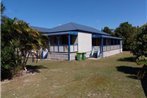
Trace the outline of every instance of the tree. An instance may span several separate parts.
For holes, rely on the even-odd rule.
[[[21,20],[15,19],[17,18],[12,19],[2,15],[1,22],[1,73],[2,79],[6,78],[10,78],[19,71],[23,69],[26,69],[26,64],[29,56],[32,50],[38,50],[40,47],[47,46],[46,43],[47,38],[42,36],[40,33],[35,30],[31,29],[27,23]],[[4,12],[5,8],[5,7],[2,2],[1,5],[1,9],[2,13]]]
[[[2,56],[2,70],[5,71],[7,70],[8,71],[13,74],[14,74],[18,71],[17,70],[25,69],[26,71],[26,64],[29,56],[32,50],[37,50],[41,47],[44,46],[45,42],[45,41],[42,40],[42,37],[40,33],[36,31],[29,27],[29,25],[25,22],[21,20],[15,19],[17,18],[12,19],[7,17],[2,17],[1,32],[2,30],[1,34],[2,40],[1,38],[2,46],[1,44]],[[44,45],[43,43],[44,41]]]
[[[14,54],[15,50],[12,46],[11,48],[11,45],[9,41],[10,40],[12,39],[12,36],[10,36],[10,31],[9,32],[5,32],[5,30],[8,30],[8,26],[9,25],[10,26],[9,24],[13,23],[12,22],[12,20],[5,16],[3,16],[3,13],[5,9],[5,7],[1,1],[1,15],[2,13],[1,22],[1,79],[5,79],[5,78],[9,79],[12,78],[13,74],[15,74],[17,67],[17,65],[15,63],[15,56]],[[6,24],[4,27],[4,21],[8,23],[7,27]],[[10,30],[11,26],[10,28],[9,26],[9,30]]]
[[[132,50],[133,54],[136,55],[137,59],[139,64],[141,64],[145,65],[143,64],[147,65],[147,24],[144,25],[140,27],[141,31],[137,36],[136,38],[136,42],[135,40],[133,45],[135,46]]]
[[[133,42],[134,48],[131,49],[133,50],[131,50],[136,57],[136,60],[137,64],[142,65],[143,65],[142,69],[138,72],[137,76],[139,77],[137,78],[144,79],[147,75],[147,24],[144,24],[144,25],[140,27],[140,31],[137,35],[136,40],[134,40],[134,44]]]
[[[17,18],[12,19],[8,18],[10,19],[3,19],[6,21],[2,21],[2,40],[6,40],[7,38],[6,44],[10,44],[15,50],[15,54],[17,58],[20,58],[18,59],[17,59],[16,63],[19,63],[16,65],[22,65],[23,67],[24,68],[26,64],[28,57],[32,49],[38,49],[40,48],[42,44],[41,41],[41,37],[40,33],[32,29],[28,26],[28,24],[21,20],[15,19]],[[11,22],[8,22],[9,21]],[[20,59],[20,62],[19,60]]]
[[[5,7],[1,1],[0,6],[1,4],[1,8],[0,11],[1,9],[1,13],[2,15],[5,9]]]
[[[110,29],[110,28],[106,26],[106,28],[105,26],[103,30],[102,28],[102,31],[107,33],[111,35],[115,35],[114,34],[112,31],[112,29]]]
[[[136,36],[137,32],[138,32],[136,27],[134,27],[130,24],[127,22],[123,22],[125,23],[121,23],[118,28],[115,29],[115,36],[120,37],[123,39],[123,49],[126,50],[130,50],[132,42],[134,41],[134,37]]]

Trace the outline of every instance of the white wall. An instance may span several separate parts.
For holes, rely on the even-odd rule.
[[[117,50],[112,50],[103,52],[103,57],[107,57],[113,55],[121,53],[121,49],[115,49]]]
[[[82,32],[78,32],[78,52],[87,52],[91,51],[92,47],[92,34]]]

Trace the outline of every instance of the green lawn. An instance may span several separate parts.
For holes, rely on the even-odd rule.
[[[1,83],[2,91],[1,90],[2,98],[146,98],[145,95],[141,82],[137,79],[135,75],[139,67],[135,62],[132,62],[132,55],[128,52],[124,52],[124,53],[105,58],[98,60],[93,60],[79,61],[81,62],[75,61],[70,61],[72,62],[64,61],[40,61],[37,63],[28,63],[29,65],[33,65],[34,70],[34,73],[24,75],[20,77],[17,77],[12,80],[8,81],[8,80]]]

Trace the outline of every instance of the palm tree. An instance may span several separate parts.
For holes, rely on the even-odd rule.
[[[35,30],[31,29],[27,23],[21,20],[15,19],[17,18],[12,19],[5,17],[3,17],[2,20],[2,47],[8,46],[13,47],[13,48],[15,51],[13,55],[15,55],[15,64],[21,66],[22,66],[22,68],[26,70],[26,64],[29,56],[31,52],[31,50],[36,50],[43,46],[45,44],[42,44],[43,42],[41,38],[41,34]]]
[[[27,23],[21,20],[15,19],[17,18],[12,19],[2,15],[1,21],[1,75],[2,79],[7,78],[12,78],[13,75],[17,73],[20,69],[25,69],[26,71],[26,65],[29,55],[33,49],[36,50],[40,48],[41,47],[46,46],[46,43],[47,41],[43,39],[42,41],[42,37],[43,38],[40,33],[35,30],[31,29]],[[3,15],[4,9],[5,11],[5,7],[2,2],[1,5],[1,12]]]
[[[26,64],[29,56],[31,52],[31,50],[38,50],[42,45],[40,38],[41,37],[40,33],[36,31],[31,28],[30,28],[28,24],[21,20],[17,20],[17,18],[14,22],[13,26],[14,25],[15,36],[16,34],[17,36],[14,40],[14,44],[15,44],[18,57],[22,58],[21,59],[21,64],[20,64],[23,68],[24,69],[26,70]]]

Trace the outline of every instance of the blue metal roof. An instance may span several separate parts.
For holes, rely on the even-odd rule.
[[[109,34],[98,30],[92,27],[87,26],[75,23],[71,23],[73,22],[65,24],[64,24],[50,29],[46,28],[39,27],[31,26],[32,28],[37,30],[38,31],[44,33],[42,34],[51,35],[56,35],[65,34],[69,34],[71,32],[76,31],[83,32],[92,33],[92,37],[96,37],[94,38],[99,37],[111,38],[116,39],[121,39],[123,38],[115,37],[114,37]]]
[[[93,34],[92,37],[95,38],[101,38],[99,37],[107,38],[116,39],[120,39],[121,40],[123,38],[117,37],[116,37],[108,35],[103,35]]]
[[[117,39],[123,39],[119,37],[109,36],[103,35],[104,38],[108,38]]]
[[[90,33],[96,33],[100,34],[109,35],[109,34],[102,32],[94,28],[87,26],[75,23],[71,23],[73,22],[65,24],[64,24],[60,26],[55,27],[50,30],[50,32],[60,32],[73,31],[78,31]]]
[[[42,33],[46,33],[51,29],[40,27],[32,26],[30,27]]]
[[[35,29],[41,32],[43,32],[47,34],[54,33],[64,32],[73,31],[78,31],[90,33],[99,34],[106,35],[110,35],[106,33],[98,30],[92,27],[87,26],[75,23],[71,22],[70,23],[64,24],[50,29],[38,27],[32,27]]]

